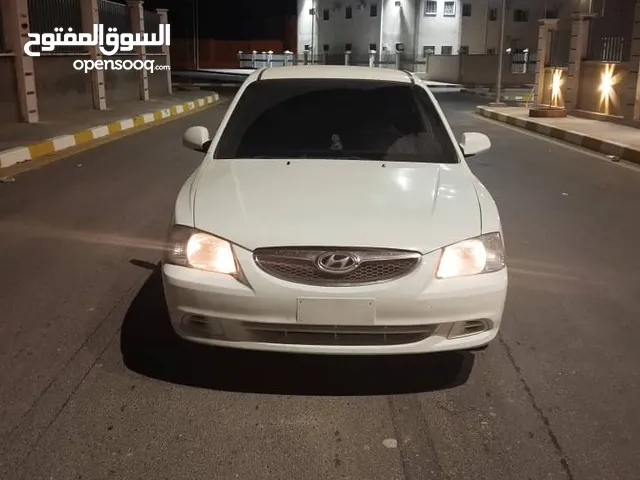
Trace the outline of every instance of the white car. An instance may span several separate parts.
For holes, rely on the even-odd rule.
[[[500,328],[508,284],[501,224],[496,204],[484,186],[471,172],[465,159],[490,148],[490,140],[481,133],[465,133],[459,145],[441,109],[427,86],[408,72],[362,67],[295,66],[263,69],[252,74],[240,88],[213,139],[205,127],[190,127],[183,136],[183,145],[206,154],[202,164],[185,183],[178,196],[162,270],[166,301],[174,330],[182,338],[203,344],[258,350],[327,354],[407,354],[483,348],[495,338]]]

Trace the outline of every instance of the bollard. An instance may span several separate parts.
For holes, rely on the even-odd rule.
[[[396,69],[400,70],[401,68],[401,55],[398,51],[396,54]]]
[[[370,50],[369,55],[369,67],[372,68],[375,66],[375,59],[376,51],[374,50]]]
[[[350,61],[351,51],[345,51],[345,66],[346,66],[350,65]]]
[[[272,67],[273,65],[273,51],[269,50],[267,53],[267,65],[268,67]]]
[[[257,51],[253,50],[251,56],[251,68],[255,69],[256,68],[257,58]]]
[[[308,65],[309,61],[309,50],[305,50],[303,54],[303,59],[304,65]]]
[[[293,52],[286,50],[284,53],[284,65],[287,66],[291,64],[291,59]]]
[[[239,68],[241,68],[243,67],[242,62],[243,51],[241,50],[239,50],[238,53],[238,64]]]

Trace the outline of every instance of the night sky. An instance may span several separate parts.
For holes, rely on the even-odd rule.
[[[144,7],[148,9],[161,8],[168,8],[173,37],[178,38],[193,37],[193,5],[198,2],[199,16],[199,33],[201,38],[212,38],[222,40],[236,40],[269,39],[282,35],[280,21],[268,21],[269,17],[283,17],[287,15],[295,16],[297,13],[296,0],[145,0]]]

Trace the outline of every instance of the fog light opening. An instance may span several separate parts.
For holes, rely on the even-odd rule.
[[[454,323],[448,336],[449,339],[455,338],[459,338],[474,335],[488,331],[491,327],[491,322],[484,319],[479,319],[475,320],[472,320]]]
[[[198,335],[202,335],[210,337],[217,337],[223,335],[223,332],[220,324],[218,320],[214,318],[210,318],[200,315],[188,315],[182,318],[182,324],[187,328]]]

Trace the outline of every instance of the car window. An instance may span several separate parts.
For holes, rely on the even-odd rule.
[[[213,157],[218,159],[287,158],[363,159],[370,160],[447,163],[459,163],[455,148],[429,96],[421,86],[410,84],[364,80],[296,79],[257,81],[249,85],[240,98],[218,143]]]

